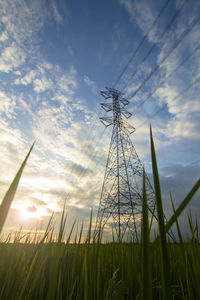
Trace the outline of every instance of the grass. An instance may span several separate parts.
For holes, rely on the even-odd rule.
[[[145,170],[143,170],[143,197],[142,218],[142,222],[141,226],[142,232],[142,244],[141,242],[142,254],[141,261],[142,267],[141,271],[142,275],[142,281],[141,279],[142,285],[142,298],[143,300],[147,299],[152,300],[152,276],[151,261],[151,257],[150,236],[150,231],[148,217],[148,208],[146,190],[145,174]]]
[[[150,241],[151,219],[149,224],[148,206],[146,194],[145,177],[143,175],[143,200],[141,230],[141,242],[137,244],[133,242],[107,243],[102,243],[103,228],[96,239],[93,235],[92,220],[92,210],[87,234],[84,242],[82,242],[83,225],[81,226],[80,233],[76,233],[74,241],[70,243],[76,222],[71,227],[69,235],[65,235],[67,215],[64,207],[57,236],[55,236],[53,225],[53,214],[51,217],[45,232],[41,238],[38,233],[23,235],[20,229],[14,236],[14,242],[11,243],[9,238],[5,241],[0,243],[0,299],[18,300],[29,299],[83,300],[118,299],[122,300],[129,299],[167,299],[183,299],[187,300],[200,299],[200,287],[199,283],[200,273],[200,252],[198,226],[197,221],[193,219],[191,213],[188,213],[188,226],[190,230],[190,236],[184,241],[178,219],[200,186],[200,179],[194,186],[176,210],[171,196],[173,215],[165,225],[162,203],[162,197],[153,138],[152,129],[150,135],[151,144],[152,163],[156,201],[156,211],[158,218],[158,224],[159,232],[154,241]],[[0,210],[0,223],[2,228],[17,188],[21,175],[32,149],[32,146],[3,200]],[[174,224],[177,228],[179,243],[171,243],[166,235]]]
[[[157,210],[158,220],[159,230],[159,234],[160,248],[161,258],[160,262],[161,266],[162,290],[162,292],[163,300],[167,300],[172,299],[171,293],[170,280],[170,264],[166,238],[165,229],[164,215],[162,203],[162,200],[160,184],[156,157],[152,131],[151,126],[150,128],[151,150],[152,163],[153,175],[154,182],[155,198]]]
[[[2,230],[2,229],[9,211],[10,207],[15,195],[20,179],[25,166],[32,150],[34,145],[34,142],[24,160],[19,169],[10,186],[1,203],[0,210],[0,234]]]

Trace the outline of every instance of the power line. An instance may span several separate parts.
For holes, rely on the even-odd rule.
[[[180,92],[182,93],[180,93],[171,100],[174,101],[181,97],[184,94],[200,81],[200,76],[198,76],[195,80],[194,82],[193,82],[187,87]],[[168,105],[166,102],[162,108],[161,108],[150,117],[151,120],[153,118],[160,113],[168,107]],[[145,121],[140,124],[137,128],[138,129],[142,127],[148,120],[149,122],[149,119]]]
[[[182,41],[193,28],[198,22],[200,19],[199,15],[198,17],[194,18],[194,19],[190,24],[188,28],[183,32],[179,38],[162,59],[150,73],[143,81],[133,94],[131,96],[129,99],[129,101],[136,95],[145,84],[152,76],[160,67],[174,50],[175,50]]]
[[[191,54],[186,57],[179,65],[180,66],[177,66],[173,72],[168,75],[167,79],[172,76],[173,73],[178,70],[178,68],[186,62],[200,47],[200,45],[198,45]],[[180,97],[188,90],[198,82],[200,78],[200,75],[198,78],[187,87],[178,95],[175,97],[174,97],[172,101],[174,101]],[[167,104],[166,104],[156,112],[151,118],[153,118],[167,108]],[[85,171],[82,170],[79,175],[79,179],[84,175]],[[141,124],[136,128],[138,128],[142,127],[147,121],[147,120]],[[95,152],[94,150],[94,155],[92,155],[91,159],[93,159],[94,158],[96,153],[97,153],[97,149]],[[70,197],[70,193],[69,193],[66,195],[67,199]],[[161,83],[163,84],[165,81]]]
[[[148,36],[154,26],[157,22],[160,17],[170,1],[171,0],[167,0],[164,4],[157,16],[154,20],[150,27],[140,42],[138,46],[133,53],[127,63],[118,77],[114,85],[114,89],[119,82],[122,77],[127,69],[129,65],[136,55],[143,44],[145,40]]]
[[[167,80],[173,76],[175,72],[189,60],[195,53],[197,51],[200,49],[200,45],[198,45],[191,54],[186,57],[170,74],[163,80],[160,83],[146,98],[146,99],[143,100],[142,103],[141,103],[134,109],[133,113],[134,113],[147,101],[152,97],[155,93]]]
[[[158,41],[159,43],[160,41],[172,25],[177,18],[178,16],[181,12],[185,5],[187,1],[188,0],[185,0],[180,7],[176,12],[170,21],[166,26],[159,36],[157,40],[147,53],[140,64],[138,65],[137,66],[135,70],[131,75],[127,81],[124,85],[122,89],[122,91],[126,88],[132,79],[134,78],[138,71],[141,65],[142,64],[143,64],[150,55],[154,49],[157,45]],[[163,44],[166,44],[166,40],[165,43]]]

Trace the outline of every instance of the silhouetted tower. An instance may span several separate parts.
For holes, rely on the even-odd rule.
[[[127,227],[134,231],[136,240],[138,240],[138,226],[140,226],[142,205],[142,197],[143,167],[129,136],[136,130],[126,121],[132,114],[124,108],[129,104],[129,101],[123,98],[121,92],[112,88],[106,88],[106,91],[101,91],[101,95],[105,98],[105,102],[101,103],[101,107],[107,112],[112,112],[112,117],[102,117],[100,118],[103,124],[107,127],[111,125],[113,126],[112,135],[109,150],[99,206],[96,224],[96,231],[110,221],[115,229],[119,241],[122,239]],[[154,207],[154,191],[146,174],[146,187],[149,210],[152,212]]]

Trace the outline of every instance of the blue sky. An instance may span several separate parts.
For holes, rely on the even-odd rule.
[[[166,1],[129,0],[89,1],[37,0],[33,1],[8,0],[0,2],[0,123],[1,133],[0,137],[1,159],[0,165],[1,199],[33,140],[37,138],[37,142],[24,173],[6,224],[6,231],[14,230],[22,224],[25,230],[34,226],[38,222],[46,222],[53,209],[59,214],[66,196],[69,214],[69,225],[76,216],[79,223],[84,219],[87,224],[90,207],[97,209],[111,132],[111,128],[105,129],[98,119],[102,114],[99,104],[103,101],[99,92],[107,86],[113,86],[133,53],[147,32]],[[149,33],[137,54],[131,62],[116,86],[120,91],[125,85],[124,96],[130,100],[129,111],[134,115],[129,121],[137,130],[132,136],[132,140],[141,159],[145,164],[151,179],[151,172],[149,138],[149,121],[153,127],[166,210],[170,214],[169,192],[173,192],[176,205],[179,203],[199,177],[200,121],[199,77],[200,73],[200,51],[198,47],[200,38],[200,21],[193,27],[166,59],[166,55],[187,29],[200,14],[200,6],[197,0],[188,2],[170,0],[160,17]],[[161,66],[132,98],[131,97],[151,71],[163,61]],[[191,204],[192,210],[199,216],[199,193]],[[163,36],[163,31],[181,6],[181,11]],[[152,52],[145,61],[144,58],[152,46]],[[129,81],[130,76],[136,71],[136,75]],[[187,221],[183,217],[182,224]],[[155,90],[154,95],[148,97]]]

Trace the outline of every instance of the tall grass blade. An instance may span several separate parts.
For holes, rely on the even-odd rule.
[[[195,236],[196,230],[196,226],[194,226],[194,222],[192,216],[191,209],[188,214],[187,213],[189,225],[191,233],[191,239],[190,239],[193,243],[196,239]]]
[[[147,300],[152,300],[152,273],[151,258],[150,239],[150,235],[148,217],[148,209],[147,202],[146,187],[145,176],[145,172],[143,169],[143,196],[142,217],[142,299],[144,300],[149,299]]]
[[[168,253],[166,237],[165,230],[164,216],[162,204],[161,192],[159,176],[158,172],[156,156],[154,143],[151,126],[150,125],[150,130],[151,150],[152,166],[153,172],[154,186],[155,192],[155,196],[157,211],[158,218],[159,234],[160,245],[161,255],[161,261],[162,283],[162,290],[163,300],[169,300],[171,299],[170,278],[170,269]]]
[[[71,243],[70,242],[71,236],[74,229],[75,223],[76,223],[76,219],[75,219],[72,225],[69,235],[67,239],[67,244]]]
[[[49,282],[47,292],[47,297],[45,297],[49,300],[55,300],[57,294],[59,297],[60,295],[61,294],[58,295],[58,291],[60,282],[59,280],[61,280],[59,269],[59,262],[63,254],[63,250],[64,250],[62,243],[65,231],[65,230],[67,215],[65,212],[65,202],[64,204],[61,219],[58,236],[57,243],[51,249],[51,258],[49,262]]]
[[[70,293],[68,297],[68,300],[74,299],[73,298],[73,296],[77,282],[77,277],[74,281],[73,285],[72,285]]]
[[[92,208],[91,211],[90,216],[90,220],[87,236],[86,243],[90,244],[91,238],[92,223]]]
[[[81,244],[82,235],[83,231],[83,221],[81,227],[80,231],[78,244]]]
[[[175,220],[178,236],[179,238],[179,242],[182,246],[183,242],[182,236],[180,228],[178,221],[178,219],[176,219],[176,222]],[[173,200],[171,193],[170,194],[170,198],[173,211],[173,215],[175,212],[175,208]]]
[[[9,188],[4,197],[0,207],[0,234],[2,230],[8,214],[10,207],[15,195],[20,179],[24,168],[26,164],[32,150],[34,146],[35,142],[34,142],[30,148],[30,149],[24,160],[21,165]]]
[[[182,236],[180,228],[178,221],[178,219],[176,219],[176,226],[178,234],[180,246],[183,258],[184,263],[185,261],[185,256],[184,245]],[[174,214],[175,212],[175,208],[173,200],[171,193],[170,192],[170,196],[173,212]]]
[[[176,220],[181,214],[186,207],[188,205],[192,198],[198,190],[200,187],[200,179],[199,179],[188,194],[182,202],[178,208],[170,219],[167,223],[165,227],[165,232],[168,232]]]
[[[199,243],[199,230],[197,216],[195,222],[196,223],[197,233],[196,232],[197,243]]]
[[[24,297],[26,293],[28,284],[30,283],[31,279],[31,277],[34,277],[34,268],[36,264],[37,266],[37,260],[39,255],[39,251],[41,248],[49,232],[48,233],[47,229],[42,239],[38,245],[37,246],[33,254],[27,267],[28,267],[27,274],[25,279],[23,283],[22,289],[18,298],[16,299],[20,300],[24,299]]]
[[[153,208],[152,214],[151,215],[151,219],[149,227],[150,230],[150,232],[153,224],[153,220],[155,216],[156,204],[155,204]]]
[[[62,213],[60,225],[59,229],[58,242],[59,243],[61,243],[64,235],[66,223],[67,218],[67,214],[65,212],[66,208],[65,210],[66,205],[64,202],[64,205]]]

